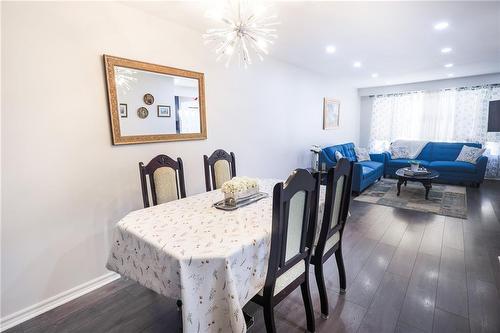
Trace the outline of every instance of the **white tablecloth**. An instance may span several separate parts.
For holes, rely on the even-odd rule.
[[[116,225],[112,247],[108,261],[107,268],[132,279],[144,286],[158,293],[174,299],[181,299],[183,303],[182,311],[184,332],[246,332],[246,327],[241,308],[264,286],[267,269],[270,244],[272,209],[272,188],[279,180],[259,180],[261,191],[269,193],[269,197],[245,207],[229,212],[213,208],[211,204],[223,198],[221,191],[212,191],[129,213]]]

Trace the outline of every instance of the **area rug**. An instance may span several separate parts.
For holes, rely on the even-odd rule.
[[[401,191],[400,196],[397,196],[397,180],[393,179],[384,179],[369,187],[360,195],[353,200],[406,209],[432,213],[440,215],[456,217],[466,219],[467,217],[467,211],[466,188],[461,186],[457,186],[441,184],[432,184],[432,188],[429,193],[429,200],[425,200],[425,189],[421,183],[413,182],[408,181],[407,186],[401,185]]]

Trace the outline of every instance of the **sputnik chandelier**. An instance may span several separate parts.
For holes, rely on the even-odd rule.
[[[255,54],[263,62],[264,56],[268,54],[268,47],[277,38],[275,26],[280,23],[273,21],[278,17],[275,15],[266,15],[266,7],[260,3],[254,0],[226,0],[223,8],[208,10],[206,16],[223,23],[226,27],[210,29],[203,35],[206,44],[213,44],[218,61],[224,60],[227,68],[235,55],[238,59],[239,65],[247,68],[252,62],[251,53]]]

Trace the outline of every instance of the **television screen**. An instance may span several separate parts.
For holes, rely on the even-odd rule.
[[[494,101],[490,101],[489,104],[488,125],[488,132],[500,132],[500,100],[496,100]]]

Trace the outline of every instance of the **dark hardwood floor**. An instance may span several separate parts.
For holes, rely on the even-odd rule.
[[[347,275],[348,289],[346,295],[339,295],[338,274],[333,256],[326,264],[330,309],[330,319],[322,319],[319,312],[319,298],[315,281],[311,278],[317,332],[500,332],[500,182],[487,181],[479,188],[467,188],[468,220],[398,209],[353,201],[352,216],[347,224],[343,246]],[[121,279],[11,329],[6,332],[177,332],[179,328],[179,315],[174,301],[158,295],[131,281]],[[287,333],[304,332],[306,326],[304,310],[299,290],[277,306],[275,313],[278,331]],[[255,314],[255,324],[248,332],[265,332],[262,314],[258,307],[249,305],[248,311]]]

